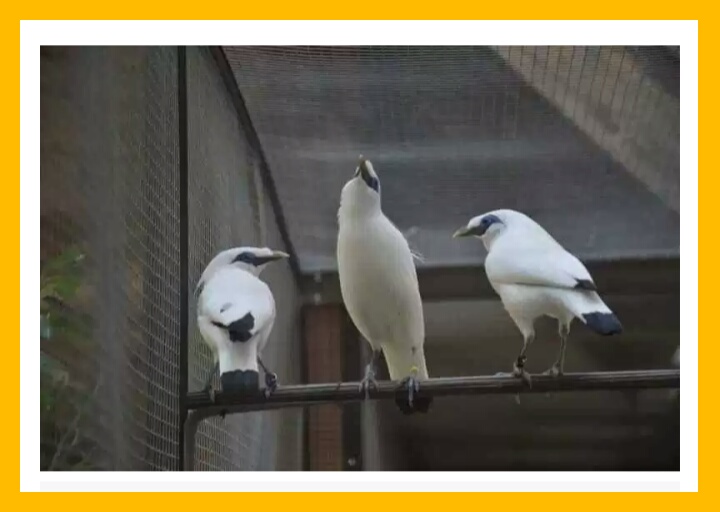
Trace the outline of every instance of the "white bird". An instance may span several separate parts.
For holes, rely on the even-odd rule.
[[[337,249],[338,267],[341,292],[347,310],[357,329],[371,345],[373,354],[359,389],[367,394],[370,386],[376,386],[375,365],[382,350],[392,380],[402,380],[401,388],[407,390],[407,396],[397,396],[396,402],[402,411],[408,414],[415,411],[426,412],[432,401],[430,397],[420,395],[419,381],[426,380],[428,375],[424,352],[424,317],[417,276],[412,253],[405,237],[383,213],[381,207],[380,184],[371,162],[360,157],[360,162],[352,179],[348,181],[342,190],[338,214],[339,230]]]
[[[265,369],[266,396],[276,388],[277,376],[265,368],[260,356],[272,330],[276,314],[275,303],[271,290],[258,277],[266,263],[289,257],[286,253],[265,248],[239,247],[222,251],[212,259],[200,278],[195,292],[198,297],[197,314],[198,327],[204,340],[212,351],[215,367],[206,384],[205,388],[214,400],[214,391],[211,384],[214,375],[219,369],[222,390],[236,392],[257,391],[259,378],[258,363]]]
[[[599,296],[593,280],[586,268],[577,258],[568,252],[546,231],[536,222],[524,214],[513,210],[497,210],[472,218],[466,226],[456,231],[454,237],[474,236],[481,238],[488,252],[485,262],[485,269],[489,282],[500,297],[505,308],[524,337],[523,348],[514,366],[514,375],[522,377],[529,382],[529,376],[524,369],[526,358],[525,353],[535,336],[534,321],[544,315],[557,319],[559,324],[560,350],[557,360],[546,373],[557,376],[563,373],[565,350],[571,322],[575,317],[598,334],[611,335],[620,333],[623,329],[618,319]]]

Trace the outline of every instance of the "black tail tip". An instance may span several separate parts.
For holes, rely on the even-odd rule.
[[[414,396],[412,407],[408,402],[408,398],[406,394],[405,396],[395,398],[395,403],[403,414],[409,415],[416,412],[423,413],[427,413],[433,400],[433,397],[418,395]]]
[[[593,312],[595,313],[584,314],[583,318],[587,326],[597,333],[606,336],[620,334],[623,330],[621,323],[613,313],[605,313]]]
[[[259,388],[259,372],[252,370],[233,370],[235,371],[224,372],[220,377],[223,392],[240,393],[256,392]]]

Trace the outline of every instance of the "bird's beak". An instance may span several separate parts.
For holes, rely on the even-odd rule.
[[[472,230],[466,226],[459,228],[453,235],[453,238],[466,237],[470,235],[471,235]]]
[[[274,260],[285,259],[290,257],[291,256],[287,253],[282,251],[277,250],[273,250],[271,255],[271,259]]]
[[[372,177],[369,170],[367,165],[368,161],[362,156],[360,156],[358,167],[358,172],[355,174],[361,176],[363,180],[367,181],[368,179]]]

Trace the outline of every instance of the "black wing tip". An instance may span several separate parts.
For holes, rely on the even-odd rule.
[[[578,289],[590,291],[597,291],[596,285],[595,285],[593,281],[586,279],[576,279],[576,284],[573,288]]]
[[[614,335],[622,333],[623,328],[618,318],[612,313],[603,313],[595,312],[593,313],[583,314],[583,318],[587,326],[597,333],[606,336]]]
[[[218,327],[227,330],[231,341],[234,342],[245,342],[250,340],[253,335],[252,330],[255,324],[255,320],[253,314],[249,312],[241,318],[232,322],[227,325],[214,321],[212,323]]]

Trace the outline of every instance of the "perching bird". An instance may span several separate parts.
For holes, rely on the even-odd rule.
[[[499,295],[505,308],[524,337],[523,348],[514,366],[514,375],[523,377],[529,383],[529,375],[524,369],[527,349],[534,339],[534,323],[537,318],[544,315],[557,319],[559,324],[560,348],[557,360],[546,373],[557,376],[562,374],[567,340],[572,320],[576,318],[600,335],[611,335],[620,333],[623,329],[618,319],[599,296],[592,278],[582,263],[565,249],[536,222],[524,214],[511,210],[497,210],[472,218],[467,225],[455,232],[454,237],[475,236],[481,238],[488,252],[485,262],[485,269],[491,285]]]
[[[206,384],[205,388],[214,400],[214,391],[211,384],[215,372],[220,371],[221,386],[224,391],[240,392],[257,390],[259,378],[258,362],[265,372],[266,396],[276,388],[277,376],[265,368],[260,356],[272,329],[276,313],[274,300],[271,289],[257,277],[267,263],[289,257],[286,253],[265,248],[239,247],[222,251],[214,257],[202,274],[195,291],[198,296],[197,317],[200,333],[212,352],[215,360],[215,367]]]
[[[382,212],[379,180],[370,161],[361,158],[353,178],[342,189],[340,205],[338,213],[339,230],[337,250],[339,278],[342,296],[347,310],[356,327],[371,345],[373,354],[359,389],[367,394],[370,386],[376,386],[375,366],[382,350],[392,380],[402,380],[402,393],[395,401],[404,413],[409,414],[415,411],[427,412],[432,399],[419,394],[419,381],[429,378],[423,349],[425,337],[423,311],[413,255],[404,236]]]

